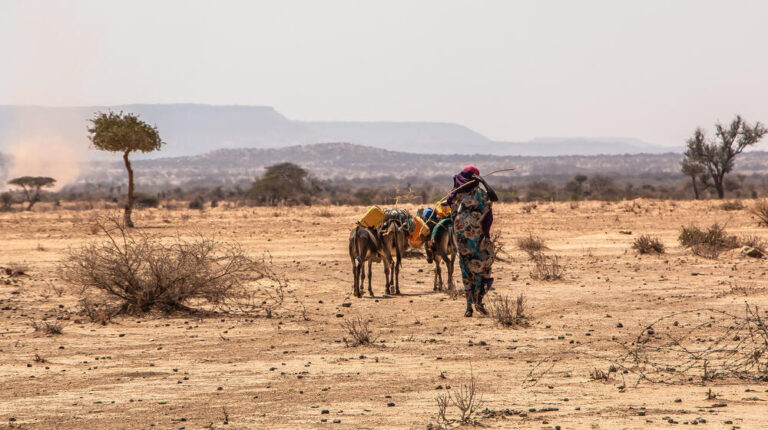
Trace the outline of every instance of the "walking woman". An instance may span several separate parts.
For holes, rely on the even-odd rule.
[[[454,225],[459,253],[459,260],[466,297],[467,305],[465,317],[471,317],[473,313],[472,303],[476,310],[484,314],[488,314],[482,303],[483,297],[492,284],[491,270],[494,256],[493,245],[490,239],[490,229],[493,221],[492,208],[492,203],[498,200],[497,195],[481,176],[479,170],[474,166],[466,166],[460,173],[454,176],[454,188],[444,205],[451,205],[454,216]],[[485,189],[478,187],[481,183]]]

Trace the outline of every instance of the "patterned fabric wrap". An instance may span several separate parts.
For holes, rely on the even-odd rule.
[[[457,194],[453,204],[458,208],[454,208],[455,214],[454,224],[459,254],[459,260],[465,291],[477,294],[484,288],[484,280],[491,277],[491,273],[493,261],[493,245],[489,237],[483,233],[482,221],[491,212],[491,204],[486,191],[479,187],[467,192]]]

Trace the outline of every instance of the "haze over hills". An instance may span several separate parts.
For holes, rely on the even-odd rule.
[[[528,182],[540,178],[565,178],[578,174],[602,174],[625,178],[682,178],[679,167],[680,153],[653,154],[537,157],[481,155],[445,155],[404,153],[344,143],[328,143],[271,149],[224,149],[196,156],[139,160],[134,163],[137,183],[142,185],[173,186],[215,185],[249,182],[262,173],[265,166],[288,161],[298,164],[320,179],[338,179],[357,180],[358,185],[363,185],[370,180],[385,178],[424,180],[441,179],[444,183],[462,166],[469,164],[480,166],[483,172],[512,167],[518,169],[504,177]],[[97,162],[85,169],[78,182],[122,184],[125,180],[125,168],[121,162]],[[768,173],[768,152],[755,151],[738,159],[735,172],[743,174]]]
[[[97,111],[121,111],[137,113],[146,121],[157,125],[166,144],[161,152],[142,156],[146,158],[189,156],[226,148],[277,148],[326,142],[345,142],[396,151],[427,154],[475,154],[543,156],[548,155],[576,155],[668,152],[673,149],[652,145],[635,139],[621,138],[542,138],[520,143],[494,141],[460,124],[432,122],[353,122],[303,121],[291,120],[271,107],[257,106],[218,106],[198,104],[136,104],[132,105],[70,107],[0,106],[0,152],[11,153],[31,141],[40,142],[49,141],[58,146],[66,146],[79,157],[94,159],[99,154],[95,151],[89,151],[86,129],[88,120]]]

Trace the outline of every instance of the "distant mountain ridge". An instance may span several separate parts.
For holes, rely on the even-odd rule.
[[[39,140],[47,138],[60,144],[73,145],[85,157],[95,157],[95,151],[88,151],[87,121],[97,111],[111,110],[136,113],[149,123],[156,124],[167,145],[159,152],[139,157],[148,158],[190,156],[225,148],[278,148],[327,142],[344,142],[397,151],[426,154],[476,154],[541,156],[550,155],[580,155],[666,152],[671,149],[652,145],[633,139],[548,138],[519,143],[494,141],[460,124],[433,122],[369,122],[299,121],[289,119],[271,107],[259,106],[218,106],[199,104],[131,104],[112,106],[59,107],[23,106],[0,106],[0,152],[13,152],[13,148],[33,137]]]

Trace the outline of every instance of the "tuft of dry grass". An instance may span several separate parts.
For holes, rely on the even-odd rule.
[[[347,333],[351,338],[349,341],[346,337],[343,340],[347,346],[373,345],[379,336],[374,336],[374,335],[369,327],[369,322],[359,317],[355,319],[345,319],[340,325]]]
[[[538,252],[533,255],[532,259],[534,263],[534,266],[530,273],[531,278],[537,280],[548,281],[559,280],[563,278],[564,274],[564,268],[559,262],[559,257],[555,255],[551,256],[547,256],[541,252]]]
[[[57,321],[43,321],[39,322],[32,320],[34,321],[30,321],[29,326],[33,328],[35,333],[42,333],[46,335],[59,335],[63,333],[64,323]]]
[[[528,254],[529,258],[533,260],[537,253],[540,253],[547,248],[543,240],[538,236],[534,236],[532,232],[526,237],[520,238],[517,240],[517,244],[518,248],[524,251]]]
[[[597,368],[596,368],[591,371],[590,372],[589,376],[591,380],[605,382],[609,381],[610,377],[610,370],[607,372]]]
[[[721,210],[728,211],[732,211],[741,210],[745,208],[744,204],[739,200],[734,200],[732,201],[726,201],[720,204],[719,207]]]
[[[438,428],[446,430],[452,428],[457,424],[460,426],[470,425],[474,426],[478,424],[476,417],[477,413],[482,409],[484,404],[475,378],[473,372],[467,384],[460,384],[458,389],[453,390],[437,395],[435,399],[438,408],[437,417],[437,422]],[[448,418],[448,409],[451,405],[457,408],[460,414],[460,418]]]
[[[639,254],[649,254],[654,253],[661,254],[665,253],[665,248],[663,244],[658,237],[647,235],[642,235],[635,239],[632,244],[632,248],[636,250]]]
[[[486,303],[490,315],[498,324],[509,327],[524,326],[527,324],[526,305],[526,299],[525,295],[521,293],[515,298],[508,296],[492,296],[488,298]]]

